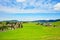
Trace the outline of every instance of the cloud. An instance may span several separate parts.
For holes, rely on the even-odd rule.
[[[46,0],[48,1],[44,0],[19,0],[13,1],[15,0],[11,0],[5,1],[7,0],[4,1],[0,0],[1,4],[0,2],[0,11],[4,12],[13,13],[47,13],[51,12],[50,13],[55,11],[52,10],[53,4],[51,2],[51,0]],[[54,7],[55,10],[56,8],[59,9],[57,7]],[[57,4],[56,3],[56,5],[57,5]],[[59,7],[60,7],[60,6],[59,5]]]
[[[18,9],[14,7],[12,8],[1,6],[0,7],[0,12],[12,13],[52,13],[50,12],[54,13],[54,11],[50,10],[38,9]]]
[[[59,11],[60,11],[60,3],[56,3],[58,4],[54,5],[54,10]]]
[[[25,2],[27,0],[15,0],[18,2]]]
[[[14,20],[25,21],[29,21],[40,20],[49,20],[54,19],[54,20],[59,18],[48,17],[50,16],[46,17],[47,16],[43,17],[37,17],[39,16],[35,17],[31,16],[29,17],[25,16],[27,17],[21,17],[13,16],[15,17],[10,16],[12,17],[4,17],[2,18],[0,17],[1,20],[0,21],[2,21],[6,20],[4,21],[9,20]]]
[[[10,8],[4,7],[0,7],[0,11],[4,12],[13,13],[33,13],[43,11],[45,10],[39,10],[41,11],[37,10],[33,10],[35,9],[31,10],[26,10],[22,9]]]

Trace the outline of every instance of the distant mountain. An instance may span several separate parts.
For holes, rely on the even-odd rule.
[[[60,19],[55,19],[57,20],[37,20],[34,22],[53,22],[60,21]]]
[[[55,20],[58,21],[60,21],[60,19]]]
[[[6,22],[53,22],[60,21],[60,19],[55,19],[57,20],[41,20],[29,21],[24,21],[12,20],[6,20]],[[2,22],[2,21],[1,20],[1,22]]]
[[[0,21],[3,22],[20,22],[17,20],[7,20],[5,21]]]
[[[17,20],[10,20],[7,22],[20,22]]]

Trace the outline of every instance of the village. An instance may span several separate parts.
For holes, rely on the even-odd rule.
[[[4,23],[0,22],[0,30],[3,31],[11,29],[11,30],[19,28],[23,28],[23,26],[21,22],[17,22],[13,23],[12,21],[12,23],[6,22]]]

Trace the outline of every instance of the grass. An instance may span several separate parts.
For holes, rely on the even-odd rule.
[[[0,40],[60,40],[60,28],[48,27],[47,27],[40,25],[36,25],[36,23],[29,22],[31,23],[24,23],[23,25],[24,27],[23,28],[19,28],[14,30],[9,30],[5,32],[0,32]],[[52,23],[53,25],[54,23],[56,24],[60,23],[60,22],[56,22]]]

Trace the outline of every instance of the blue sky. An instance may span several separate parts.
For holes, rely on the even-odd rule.
[[[0,0],[0,21],[5,20],[25,20],[23,21],[30,20],[37,20],[48,19],[46,20],[53,19],[60,19],[60,15],[59,17],[60,13],[60,0]]]
[[[20,14],[20,13],[19,14],[6,14],[6,13],[0,14],[0,21],[3,21],[3,20],[19,20],[19,21],[33,21],[33,20],[49,20],[49,19],[52,20],[52,19],[55,20],[55,19],[60,19],[60,13],[36,13],[34,14],[33,13],[31,14],[31,13]],[[3,15],[4,14],[4,15]]]

